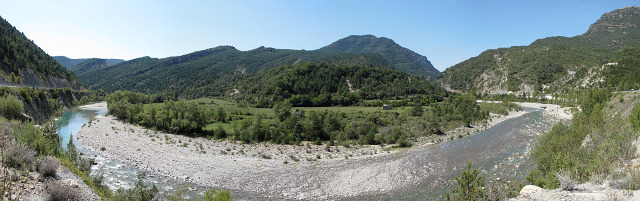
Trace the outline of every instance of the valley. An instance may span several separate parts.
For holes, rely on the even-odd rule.
[[[321,48],[305,49],[283,49],[261,46],[251,49],[240,43],[208,43],[186,51],[172,40],[186,42],[199,37],[163,38],[157,47],[185,51],[174,56],[140,56],[118,59],[105,54],[72,58],[65,56],[52,57],[26,35],[40,37],[37,33],[24,33],[0,17],[0,199],[18,200],[419,200],[634,200],[640,196],[640,31],[640,6],[629,6],[605,12],[581,34],[569,37],[555,36],[538,39],[528,45],[489,49],[441,71],[418,52],[451,51],[443,46],[421,47],[401,36],[398,40],[367,34],[312,41]],[[66,41],[65,47],[86,43],[87,51],[114,52],[111,46],[93,47],[83,39]],[[169,21],[167,28],[146,37],[151,38],[180,28]],[[317,32],[331,30],[322,26]],[[428,57],[441,63],[442,58]],[[234,31],[222,29],[212,33]]]
[[[445,167],[435,161],[453,161],[442,153],[453,156],[457,153],[434,151],[443,146],[453,150],[464,149],[451,147],[459,141],[475,140],[478,136],[466,137],[449,142],[449,137],[458,138],[454,133],[437,137],[444,138],[446,142],[436,144],[426,141],[410,149],[392,149],[377,145],[333,146],[315,145],[310,142],[304,142],[298,145],[258,144],[244,144],[239,142],[211,140],[203,138],[195,138],[155,131],[124,123],[110,116],[99,116],[81,128],[77,139],[97,153],[118,159],[151,173],[168,177],[203,186],[211,186],[240,191],[262,194],[261,199],[320,199],[343,198],[366,195],[378,196],[413,188],[418,184],[429,186],[433,184],[422,184],[427,178],[440,177],[453,174],[450,172],[441,172]],[[509,156],[511,151],[527,155],[525,148],[530,148],[531,139],[539,132],[549,129],[553,122],[570,118],[564,110],[558,110],[557,106],[538,104],[522,104],[529,107],[526,112],[513,112],[505,117],[495,119],[487,123],[489,130],[484,131],[474,130],[487,138],[492,135],[503,134],[494,130],[508,129],[521,130],[513,133],[508,132],[504,134],[517,136],[519,132],[525,133],[529,140],[513,142],[528,144],[520,145],[522,150],[512,150],[499,158]],[[512,122],[521,126],[505,125],[496,127],[513,118],[519,119],[532,112],[545,117],[536,117],[537,121],[547,120],[552,122],[527,123]],[[460,166],[468,159],[461,159],[454,167]],[[425,166],[418,173],[413,166]],[[503,150],[509,150],[506,145],[502,147],[492,147]],[[489,154],[481,157],[499,157]],[[487,142],[500,144],[500,142],[489,140]],[[438,195],[434,192],[427,192],[428,195]],[[476,144],[477,149],[486,145]],[[523,125],[538,125],[532,128]],[[479,162],[485,159],[470,159]],[[473,152],[485,152],[479,150],[469,150]],[[491,160],[509,160],[505,158]]]

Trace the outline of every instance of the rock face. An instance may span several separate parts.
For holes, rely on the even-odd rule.
[[[625,31],[623,30],[638,28],[638,24],[626,20],[636,18],[640,15],[640,7],[636,6],[632,6],[626,8],[603,14],[599,20],[595,23],[591,25],[585,35],[590,35],[597,34],[603,32],[610,32]]]
[[[607,79],[608,69],[616,68],[617,56],[624,50],[640,48],[640,7],[633,6],[615,10],[605,14],[583,34],[572,37],[551,37],[537,40],[530,45],[487,50],[479,55],[457,64],[441,73],[436,81],[451,90],[465,92],[473,90],[481,93],[494,94],[503,94],[507,93],[526,94],[547,90],[556,91],[560,89],[574,89],[582,87],[602,86]]]
[[[597,185],[599,184],[587,183],[578,185],[574,191],[566,191],[561,189],[547,190],[541,188],[533,185],[527,185],[521,190],[519,196],[510,200],[521,201],[546,200],[569,200],[592,201],[626,200],[638,200],[640,193],[640,191],[635,191],[631,192],[627,190],[616,189],[612,188],[605,182],[605,184]]]

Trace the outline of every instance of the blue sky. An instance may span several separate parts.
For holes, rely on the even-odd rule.
[[[627,6],[640,5],[638,0],[563,1],[559,0],[435,0],[410,1],[348,0],[299,0],[249,1],[245,0],[221,1],[188,0],[178,1],[141,1],[121,0],[99,1],[74,1],[0,0],[0,15],[21,31],[52,56],[67,56],[73,58],[86,58],[90,57],[131,59],[144,56],[161,57],[175,56],[222,45],[231,45],[241,50],[248,50],[263,46],[284,49],[317,49],[350,35],[371,34],[392,39],[399,44],[427,57],[441,71],[457,63],[478,55],[484,50],[511,46],[528,45],[536,39],[552,36],[574,36],[583,33],[604,13]]]

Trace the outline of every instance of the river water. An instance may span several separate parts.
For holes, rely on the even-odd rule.
[[[455,177],[460,175],[469,161],[473,162],[472,168],[480,168],[485,175],[485,181],[492,181],[498,178],[502,181],[515,182],[523,182],[532,165],[529,159],[529,152],[533,145],[534,139],[543,131],[547,131],[560,120],[546,115],[540,110],[524,108],[527,113],[521,116],[507,120],[477,134],[437,144],[416,147],[398,156],[392,157],[388,160],[402,160],[405,167],[416,177],[420,178],[422,182],[384,195],[375,194],[358,196],[351,199],[413,200],[442,200],[447,191],[451,188]],[[92,172],[102,173],[105,178],[105,183],[113,189],[124,188],[131,188],[137,180],[136,175],[141,171],[133,166],[128,165],[114,159],[105,158],[97,153],[87,149],[79,141],[73,140],[79,151],[85,155],[95,159],[98,164],[92,167]],[[63,143],[66,147],[70,135],[76,136],[82,126],[97,115],[104,115],[107,110],[86,110],[74,108],[69,110],[57,121],[58,133],[63,137]],[[148,175],[145,183],[157,185],[161,191],[166,191],[183,186],[188,185],[187,196],[199,194],[209,188],[187,184],[177,180],[156,175]],[[256,195],[253,193],[232,191],[234,198],[245,199],[251,199]]]
[[[95,176],[101,174],[104,176],[103,183],[108,186],[113,190],[122,189],[129,189],[135,186],[138,179],[138,173],[144,172],[135,167],[124,163],[118,160],[102,156],[98,153],[86,148],[79,140],[74,139],[73,143],[84,157],[94,159],[97,164],[92,166],[91,176]],[[82,109],[75,107],[66,111],[56,122],[58,134],[61,136],[63,148],[66,149],[71,136],[76,137],[81,127],[99,115],[105,115],[108,109]],[[179,181],[179,180],[151,174],[147,174],[143,180],[146,185],[156,185],[161,193],[170,192],[179,189],[183,189],[183,198],[192,198],[202,194],[207,188]]]

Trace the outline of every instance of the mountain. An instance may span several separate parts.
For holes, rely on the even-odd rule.
[[[92,70],[103,68],[111,65],[108,61],[104,59],[93,58],[91,59],[87,59],[84,61],[80,63],[73,66],[67,68],[76,74],[79,74]]]
[[[388,61],[398,70],[409,73],[423,76],[430,80],[434,80],[440,72],[433,67],[433,66],[427,58],[409,49],[403,47],[396,43],[392,40],[384,37],[378,37],[371,35],[352,35],[339,40],[329,45],[317,50],[318,52],[341,53],[372,53],[380,55]]]
[[[79,89],[82,87],[73,73],[62,66],[50,56],[8,22],[0,16],[0,85],[22,86],[43,87],[59,88],[68,87],[75,89]]]
[[[585,33],[574,37],[551,37],[537,40],[528,46],[518,46],[488,50],[477,56],[450,67],[439,75],[437,82],[447,89],[465,91],[475,90],[481,93],[530,93],[542,91],[549,92],[599,86],[638,85],[640,78],[636,78],[625,72],[631,68],[637,71],[640,66],[630,66],[633,62],[634,57],[628,55],[638,53],[632,49],[640,48],[640,7],[633,6],[615,10],[609,13],[603,14],[601,18],[591,25]]]
[[[383,68],[392,68],[389,63],[379,55],[369,54],[319,54],[314,52],[298,50],[282,50],[262,47],[248,51],[240,51],[230,46],[222,46],[179,56],[159,59],[146,57],[136,59],[103,68],[88,71],[79,74],[79,78],[87,87],[95,89],[102,89],[106,91],[127,90],[150,93],[165,92],[172,92],[185,97],[218,96],[234,86],[234,82],[241,77],[251,75],[263,70],[283,65],[311,62],[323,62],[344,65],[354,65],[375,66]]]
[[[87,61],[88,60],[95,59],[97,58],[90,58],[72,59],[65,56],[53,56],[54,59],[63,66],[67,68],[69,68],[77,65]],[[114,65],[125,61],[126,60],[118,59],[103,59],[107,61],[108,65]]]
[[[395,65],[382,55],[374,52],[397,52],[403,48],[388,39],[379,39],[369,36],[381,41],[367,46],[379,46],[374,50],[358,47],[352,49],[358,49],[357,53],[351,50],[332,50],[332,45],[313,51],[277,49],[262,47],[247,51],[241,51],[231,46],[224,46],[203,50],[180,56],[164,58],[154,58],[144,57],[108,66],[71,68],[78,76],[81,81],[87,87],[93,89],[102,89],[106,91],[129,90],[148,93],[167,92],[173,92],[180,96],[187,97],[215,96],[224,95],[226,91],[234,87],[234,82],[242,77],[254,74],[260,71],[284,65],[300,64],[309,62],[334,64],[344,66],[372,66],[385,69],[401,69],[407,60],[398,59],[392,60],[400,65]],[[405,50],[406,55],[413,52],[409,50]],[[423,58],[428,63],[427,59],[418,55],[417,59]],[[412,70],[404,67],[407,71]],[[413,63],[421,63],[417,61]]]

